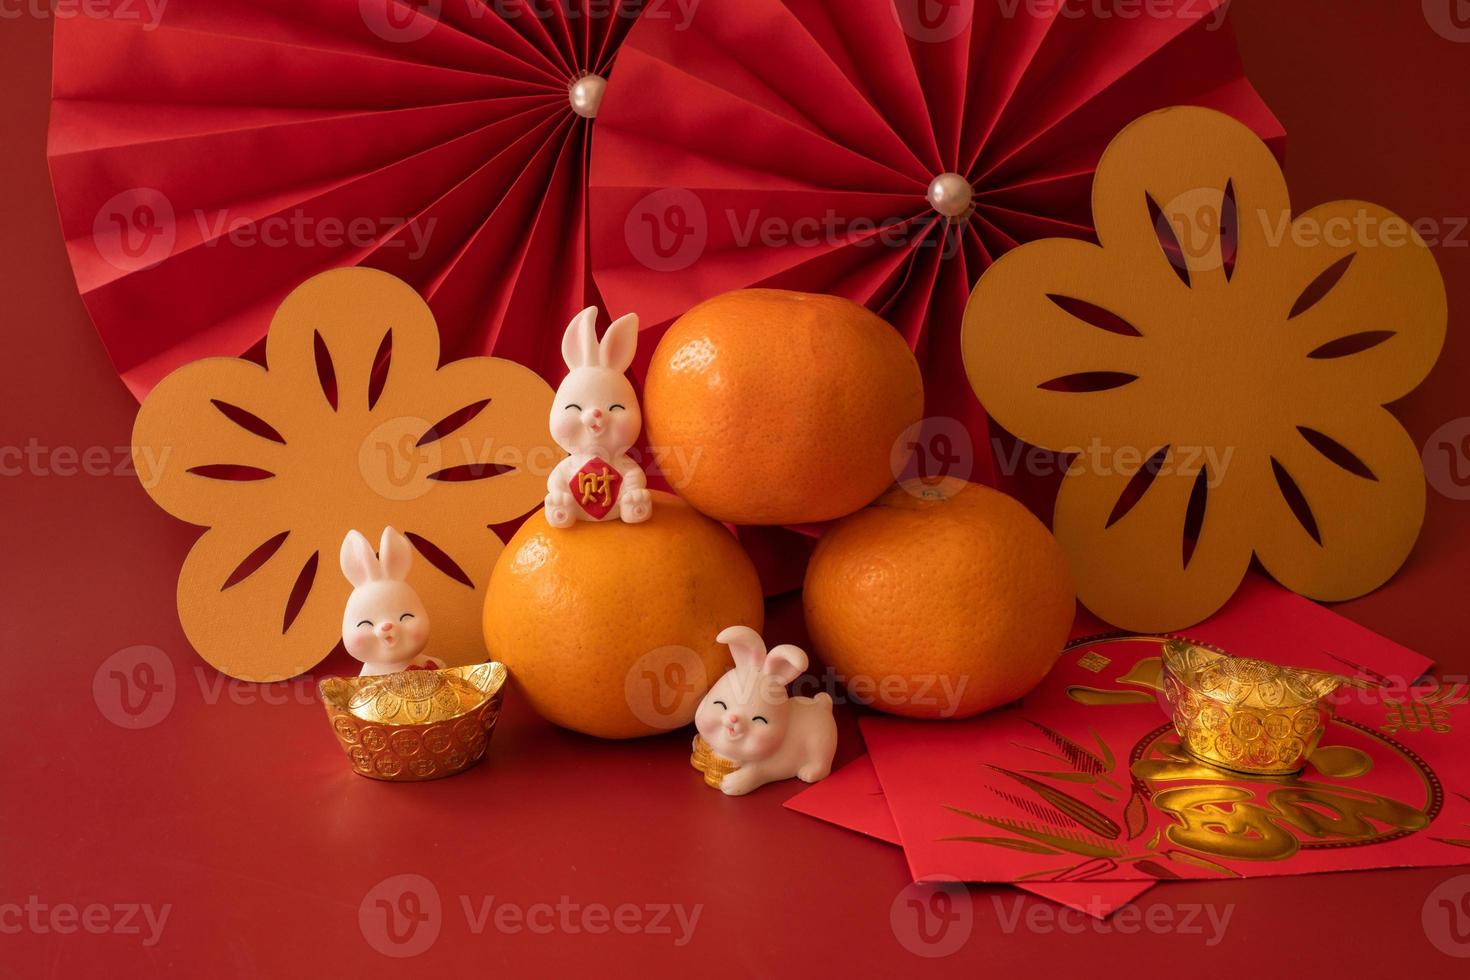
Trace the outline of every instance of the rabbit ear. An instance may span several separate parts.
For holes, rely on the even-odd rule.
[[[631,365],[636,353],[640,320],[636,313],[630,313],[612,323],[602,340],[599,349],[599,361],[600,365],[621,373],[626,372]]]
[[[390,580],[405,581],[412,562],[412,546],[402,533],[389,526],[384,529],[381,540],[378,557],[383,575]]]
[[[729,646],[735,667],[750,667],[759,669],[766,655],[764,642],[755,630],[742,626],[733,626],[722,631],[717,637],[717,642]]]
[[[563,337],[562,348],[563,358],[569,370],[593,365],[598,362],[598,352],[596,332],[597,307],[590,307],[577,314],[570,322]]]
[[[343,573],[353,587],[357,588],[382,577],[382,569],[367,538],[355,529],[349,531],[343,541],[340,554],[340,565]]]
[[[789,684],[802,674],[808,666],[808,658],[804,651],[794,645],[784,644],[772,649],[766,658],[761,672],[774,678],[783,686]]]

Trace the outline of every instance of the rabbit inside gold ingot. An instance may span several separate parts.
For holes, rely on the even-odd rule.
[[[1163,694],[1183,748],[1192,756],[1207,764],[1239,772],[1261,775],[1288,775],[1300,772],[1319,741],[1335,708],[1324,699],[1349,681],[1342,677],[1324,672],[1284,667],[1262,661],[1235,657],[1179,640],[1171,640],[1162,647]]]

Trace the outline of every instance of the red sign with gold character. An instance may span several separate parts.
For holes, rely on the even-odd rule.
[[[610,464],[601,459],[593,458],[574,474],[569,483],[569,488],[578,506],[594,519],[601,520],[616,507],[623,478]]]

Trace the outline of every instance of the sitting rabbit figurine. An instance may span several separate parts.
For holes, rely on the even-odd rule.
[[[341,569],[353,587],[344,610],[342,633],[344,648],[364,665],[359,676],[375,676],[416,669],[438,669],[443,666],[421,653],[428,642],[430,626],[428,615],[417,593],[405,580],[412,562],[412,547],[407,538],[390,526],[382,534],[379,552],[375,555],[367,538],[355,529],[347,533],[340,552]]]
[[[561,346],[569,372],[556,393],[549,426],[556,443],[570,455],[551,472],[544,509],[550,526],[566,529],[579,521],[601,521],[618,518],[627,523],[641,523],[651,517],[652,501],[643,469],[627,455],[640,434],[642,422],[640,408],[632,385],[625,374],[635,356],[640,319],[633,313],[614,321],[599,344],[596,334],[596,307],[581,311],[568,326]]]
[[[728,795],[743,795],[770,782],[796,777],[810,784],[829,775],[838,739],[831,697],[824,692],[814,697],[788,697],[785,687],[807,668],[808,656],[797,646],[780,645],[768,652],[758,632],[742,625],[723,629],[716,640],[730,648],[735,665],[718,680],[700,703],[694,721],[701,737],[716,755],[740,766],[722,777],[719,788]]]

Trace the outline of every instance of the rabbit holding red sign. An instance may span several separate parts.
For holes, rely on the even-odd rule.
[[[625,373],[635,358],[640,320],[635,313],[616,319],[599,343],[596,333],[597,308],[591,307],[576,315],[567,328],[561,349],[569,371],[557,392],[550,418],[550,430],[557,444],[569,454],[551,473],[545,504],[546,518],[552,527],[567,528],[579,521],[601,521],[618,518],[627,523],[641,523],[651,517],[652,501],[643,469],[627,454],[643,428],[640,407],[632,385]]]

